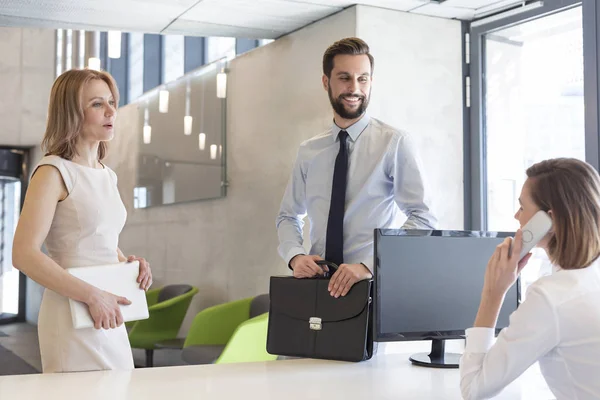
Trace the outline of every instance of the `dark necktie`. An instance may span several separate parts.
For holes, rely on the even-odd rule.
[[[348,167],[348,153],[346,143],[348,133],[342,129],[339,133],[340,148],[335,162],[330,206],[326,237],[326,260],[335,263],[339,266],[343,263],[343,226],[345,207]]]

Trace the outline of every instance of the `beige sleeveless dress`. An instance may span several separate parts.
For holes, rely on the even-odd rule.
[[[56,156],[45,156],[38,165],[51,165],[57,168],[63,179],[69,196],[58,204],[45,244],[50,257],[63,268],[119,263],[117,250],[119,235],[125,223],[127,214],[118,191],[116,174],[106,166],[102,170],[83,166]],[[124,323],[119,328],[107,330],[91,328],[73,329],[68,299],[46,288],[43,297],[38,318],[38,330],[43,372],[47,373],[114,369],[129,370],[134,368],[132,353]]]

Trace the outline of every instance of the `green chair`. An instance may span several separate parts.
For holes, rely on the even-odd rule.
[[[146,352],[146,367],[152,367],[154,350],[158,342],[176,339],[192,299],[194,295],[198,293],[198,288],[188,285],[169,285],[159,289],[149,290],[146,295],[149,308],[149,318],[126,324],[129,329],[129,340],[132,348],[144,349]]]
[[[197,314],[193,321],[183,346],[182,359],[189,364],[205,364],[231,362],[235,360],[261,360],[265,358],[271,359],[270,355],[261,353],[266,353],[266,324],[268,320],[269,302],[269,294],[264,294],[257,296],[234,301],[210,307]],[[244,353],[239,353],[242,345],[247,347]],[[264,332],[260,331],[264,327]]]
[[[228,342],[219,358],[215,362],[215,364],[266,361],[272,361],[277,359],[277,355],[272,355],[267,352],[266,347],[269,314],[266,313],[259,316],[249,319],[238,326],[232,337]]]

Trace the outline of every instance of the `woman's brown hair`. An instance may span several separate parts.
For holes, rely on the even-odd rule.
[[[553,222],[552,234],[548,246],[548,256],[553,263],[564,269],[580,269],[589,266],[600,254],[600,178],[598,172],[590,165],[580,160],[569,158],[558,158],[540,162],[530,167],[526,172],[530,182],[530,191],[533,200],[538,207],[545,211],[551,211]]]
[[[84,86],[95,78],[106,82],[113,96],[115,103],[118,104],[119,94],[115,81],[109,73],[90,69],[72,69],[61,74],[55,81],[51,90],[48,111],[48,116],[46,129],[42,144],[42,148],[47,155],[56,155],[71,161],[77,153],[75,146],[84,122],[84,112],[82,95]],[[107,142],[100,142],[98,150],[98,159],[102,160],[106,155],[107,149]]]

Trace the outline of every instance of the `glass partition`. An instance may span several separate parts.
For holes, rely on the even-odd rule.
[[[142,208],[223,197],[226,193],[225,174],[225,151],[226,79],[225,60],[221,60],[189,73],[173,82],[162,85],[154,90],[143,95],[136,102],[139,128],[137,163],[137,174],[133,196],[135,208]]]

